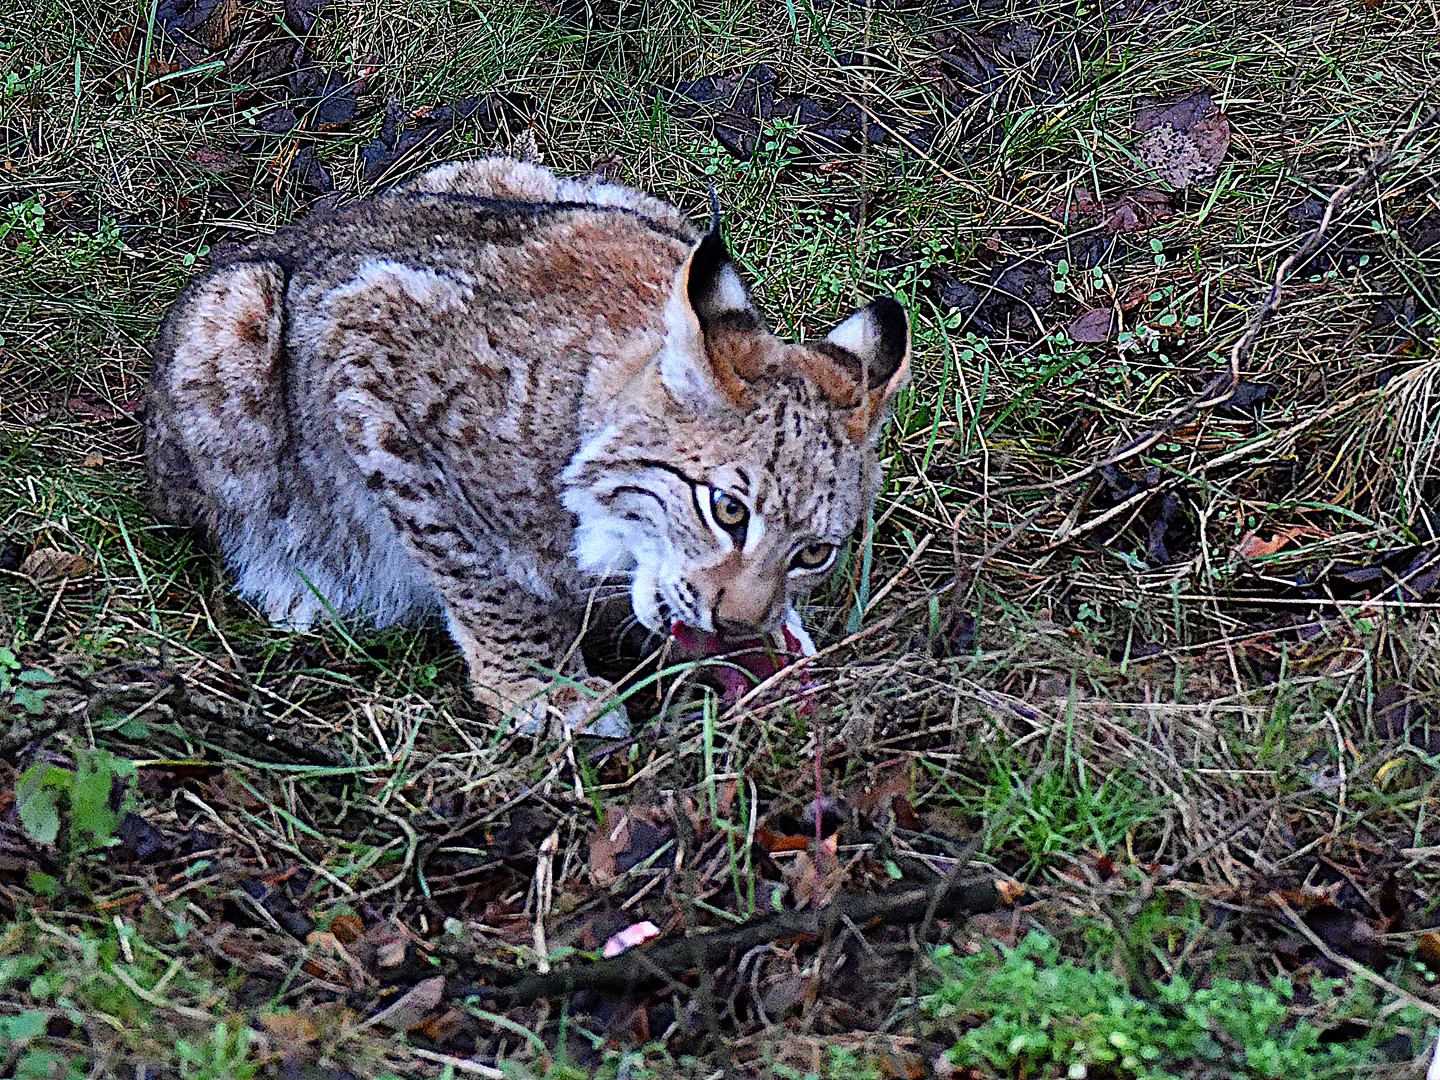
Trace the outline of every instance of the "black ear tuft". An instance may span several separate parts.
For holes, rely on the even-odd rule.
[[[721,205],[715,188],[712,184],[708,190],[712,216],[710,232],[719,233],[721,229],[722,221]]]

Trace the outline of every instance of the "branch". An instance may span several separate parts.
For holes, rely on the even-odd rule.
[[[913,923],[929,918],[946,918],[991,911],[1016,896],[1016,885],[984,879],[958,882],[939,881],[933,886],[884,895],[844,894],[822,909],[782,914],[723,931],[700,933],[675,941],[633,948],[615,957],[589,963],[573,963],[547,973],[527,975],[508,985],[469,985],[452,982],[445,997],[459,1000],[473,995],[514,1005],[573,994],[579,991],[625,991],[679,979],[696,970],[722,964],[756,946],[785,941],[825,939],[849,922],[861,927]]]

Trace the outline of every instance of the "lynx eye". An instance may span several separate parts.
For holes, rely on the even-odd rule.
[[[716,523],[732,535],[743,535],[749,520],[749,511],[739,499],[727,492],[720,489],[712,489],[710,502],[712,515]]]
[[[819,570],[830,562],[836,550],[833,544],[821,542],[813,542],[802,547],[793,555],[791,565],[793,569],[812,571]]]

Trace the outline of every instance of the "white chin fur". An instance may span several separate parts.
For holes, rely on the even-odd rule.
[[[794,607],[789,607],[786,612],[785,627],[800,645],[803,656],[813,656],[817,653],[817,649],[811,637],[802,625],[800,614]]]
[[[662,626],[657,596],[658,578],[653,570],[643,567],[636,569],[631,586],[632,609],[639,622],[652,632],[661,632],[668,629]]]

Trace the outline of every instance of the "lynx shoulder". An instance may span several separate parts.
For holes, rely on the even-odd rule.
[[[825,574],[877,491],[877,434],[908,369],[909,333],[904,309],[888,298],[870,303],[817,343],[789,344],[766,331],[715,227],[701,234],[674,206],[620,185],[568,181],[520,161],[492,159],[443,165],[388,194],[310,218],[250,246],[185,289],[161,324],[146,428],[151,501],[162,518],[210,531],[236,576],[239,590],[277,623],[304,628],[328,609],[385,624],[441,614],[467,662],[475,694],[494,707],[583,724],[588,709],[573,685],[549,689],[544,670],[585,677],[575,644],[588,597],[600,582],[625,581],[636,618],[654,631],[680,626],[723,641],[788,632],[806,642],[796,607]]]

